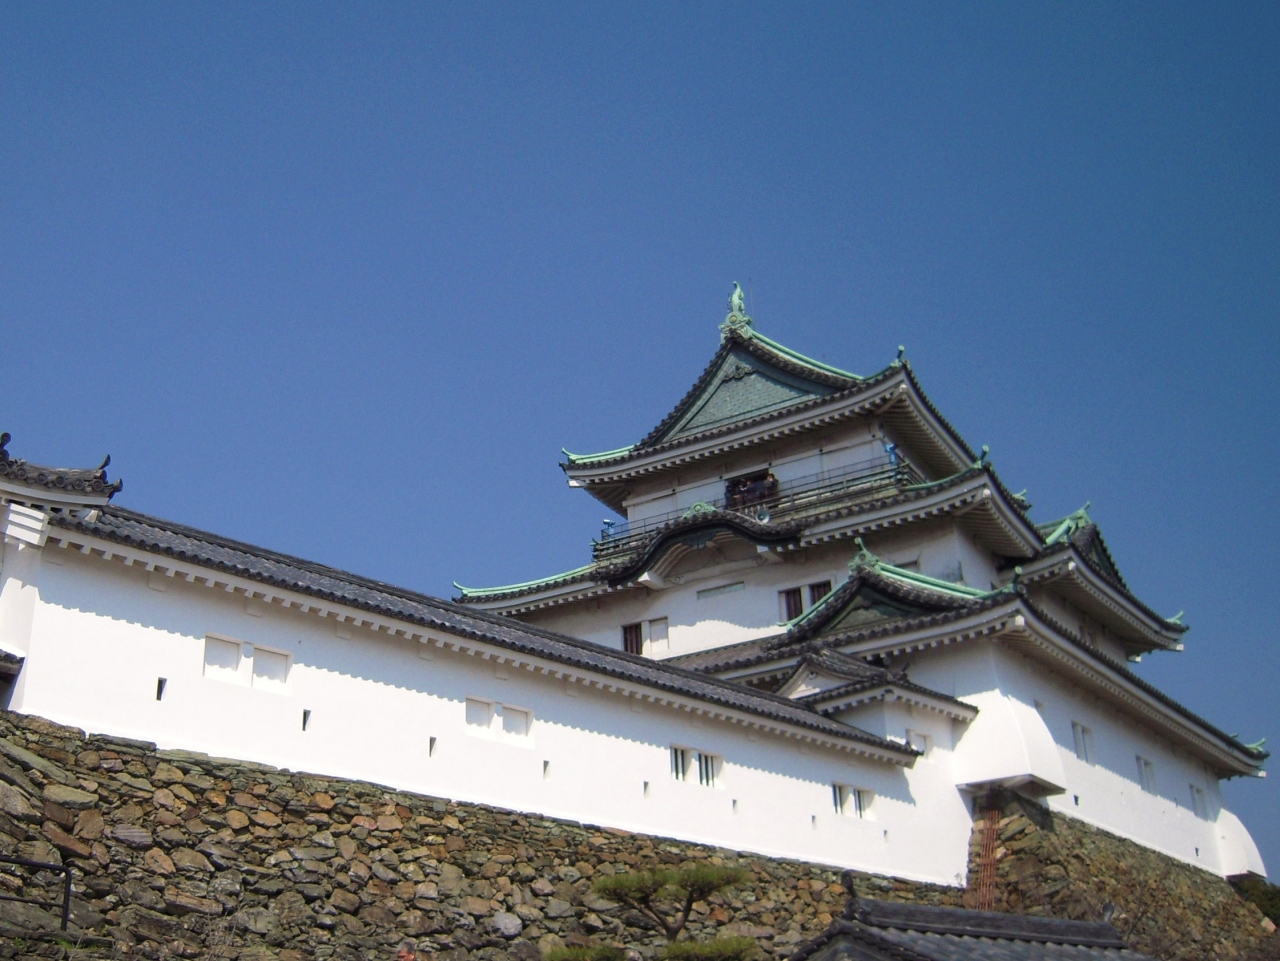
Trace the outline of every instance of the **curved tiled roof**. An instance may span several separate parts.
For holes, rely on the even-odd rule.
[[[113,482],[108,480],[106,470],[111,461],[108,455],[97,468],[89,469],[56,468],[32,464],[22,459],[11,457],[6,448],[12,436],[7,432],[0,434],[0,476],[27,486],[43,488],[50,491],[62,491],[111,497],[124,487],[120,479]]]
[[[673,665],[611,649],[336,569],[120,508],[106,507],[85,518],[56,513],[49,518],[50,528],[90,536],[332,602],[595,673],[816,732],[825,737],[852,742],[908,763],[919,753],[901,745],[829,719],[792,701]]]
[[[1246,744],[1222,730],[1133,672],[1130,668],[1056,620],[1032,601],[1023,586],[1015,583],[1001,590],[973,598],[971,603],[944,611],[889,620],[847,631],[799,636],[790,632],[673,658],[669,662],[690,670],[708,673],[719,673],[763,666],[773,662],[785,662],[821,651],[945,626],[1005,605],[1018,606],[1130,684],[1234,750],[1258,762],[1270,757],[1269,752]]]

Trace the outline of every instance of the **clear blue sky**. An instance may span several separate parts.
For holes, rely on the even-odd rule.
[[[1280,5],[1270,5],[584,4],[7,5],[0,12],[0,320],[4,386],[0,425],[14,434],[11,452],[37,462],[92,466],[108,451],[126,487],[118,503],[437,594],[550,573],[584,563],[604,509],[564,484],[558,450],[595,451],[634,442],[667,412],[713,353],[730,282],[743,282],[759,329],[797,349],[859,372],[882,368],[902,342],[927,390],[973,445],[990,444],[997,469],[1047,520],[1089,501],[1131,586],[1160,611],[1188,611],[1187,652],[1147,657],[1142,673],[1231,732],[1280,744],[1277,468],[1277,296],[1280,291]],[[1275,780],[1229,784],[1228,795],[1280,874]]]

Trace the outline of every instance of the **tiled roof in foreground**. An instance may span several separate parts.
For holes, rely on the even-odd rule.
[[[829,738],[855,743],[908,764],[919,752],[830,719],[785,698],[754,691],[742,685],[529,626],[519,622],[325,566],[114,506],[81,517],[71,514],[52,514],[50,528],[80,533],[284,589],[585,670],[815,732]]]
[[[788,961],[819,961],[853,959],[865,961],[1037,961],[1150,961],[1149,957],[1128,948],[1112,925],[1102,922],[1089,922],[852,898],[839,920],[833,922],[823,934],[800,947]]]

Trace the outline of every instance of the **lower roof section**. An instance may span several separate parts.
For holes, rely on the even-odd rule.
[[[739,684],[565,636],[332,568],[116,507],[109,507],[82,515],[48,514],[48,539],[92,553],[96,548],[109,557],[113,553],[86,541],[86,537],[125,548],[120,555],[128,561],[130,549],[170,559],[174,566],[189,565],[372,613],[393,620],[502,648],[529,657],[622,682],[629,686],[660,691],[705,705],[726,717],[760,725],[896,764],[911,765],[918,751],[833,720],[785,698],[751,690]],[[166,567],[146,560],[148,569]]]

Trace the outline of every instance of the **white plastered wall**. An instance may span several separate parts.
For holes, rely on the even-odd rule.
[[[1038,715],[1057,749],[1057,764],[1046,764],[1043,756],[1028,759],[1051,779],[1060,771],[1065,791],[1044,799],[1052,810],[1087,822],[1223,876],[1242,872],[1239,864],[1260,875],[1265,873],[1247,831],[1223,805],[1217,779],[1202,761],[1175,747],[1169,740],[1036,662],[993,641],[975,641],[911,656],[911,678],[918,683],[955,696],[980,708],[979,720],[956,742],[956,782],[966,781],[990,759],[966,757],[970,750],[984,751],[982,719],[1004,709],[1019,716]],[[1073,722],[1089,729],[1090,760],[1077,757]],[[1148,759],[1154,767],[1154,793],[1139,784],[1138,756]],[[1204,792],[1206,808],[1202,817],[1193,810],[1192,784]]]
[[[335,621],[113,561],[50,546],[39,573],[22,688],[13,708],[93,731],[153,740],[161,745],[394,785],[398,788],[727,847],[940,883],[963,883],[970,821],[963,799],[932,766],[902,767],[653,704],[372,630],[353,628],[340,638]],[[251,670],[242,669],[233,682],[205,676],[204,641],[207,635],[290,656],[291,666],[283,690],[254,687]],[[533,725],[527,738],[467,726],[467,696],[532,712]],[[669,769],[672,744],[723,758],[717,787],[675,782]],[[869,819],[837,815],[831,798],[833,782],[874,792]],[[159,677],[166,678],[163,699],[156,698]]]

